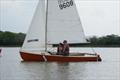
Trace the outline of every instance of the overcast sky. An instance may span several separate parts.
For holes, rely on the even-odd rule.
[[[90,36],[95,35],[100,36],[112,34],[120,35],[120,0],[75,0],[81,20],[84,30],[86,36]],[[19,32],[23,32],[26,33],[28,29],[34,12],[38,2],[38,0],[0,0],[0,30],[5,31]]]

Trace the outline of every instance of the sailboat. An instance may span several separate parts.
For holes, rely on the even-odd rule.
[[[83,43],[87,43],[82,26],[79,15],[78,14],[74,0],[39,0],[38,4],[31,23],[30,27],[28,31],[22,47],[20,51],[21,59],[22,57],[23,61],[46,61],[51,62],[49,61],[64,62],[76,62],[93,61],[101,61],[101,56],[100,58],[99,54],[83,53],[70,53],[70,55],[68,56],[58,55],[57,56],[55,51],[50,51],[50,49],[53,49],[53,44],[57,44],[64,40],[66,40],[70,43],[68,44]]]

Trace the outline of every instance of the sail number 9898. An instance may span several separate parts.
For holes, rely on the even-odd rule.
[[[60,3],[59,2],[59,7],[61,10],[68,7],[73,6],[73,1],[71,0],[66,2]]]

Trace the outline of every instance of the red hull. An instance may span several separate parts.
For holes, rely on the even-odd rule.
[[[82,62],[95,61],[101,61],[101,60],[100,56],[88,56],[90,57],[86,56],[68,56],[54,55],[45,55],[35,54],[23,52],[20,52],[20,54],[23,60],[26,61],[46,61],[50,62],[54,61],[59,62]]]

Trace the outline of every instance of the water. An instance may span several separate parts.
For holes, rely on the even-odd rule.
[[[120,60],[120,48],[95,48],[95,52],[96,50],[101,56],[103,60],[102,62],[76,62],[66,63],[48,62],[21,62],[21,59],[19,55],[19,48],[3,48],[2,51],[2,57],[0,57],[0,80],[120,80]],[[87,50],[89,51],[89,48],[74,48],[73,51],[76,50],[78,51]]]

